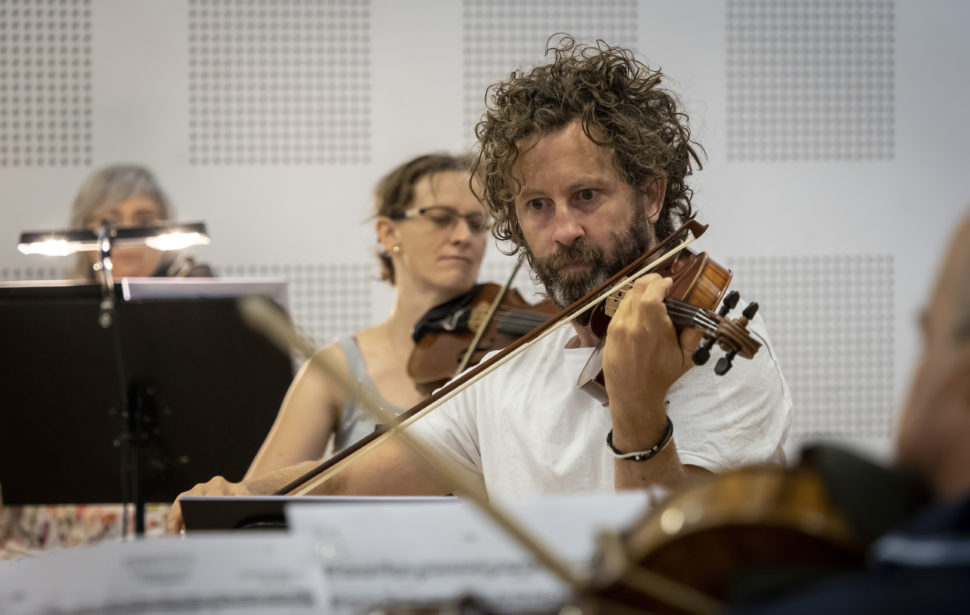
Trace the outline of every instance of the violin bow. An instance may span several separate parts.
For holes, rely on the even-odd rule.
[[[674,256],[689,245],[706,230],[707,226],[698,223],[691,219],[662,242],[585,296],[545,323],[499,351],[495,355],[462,373],[427,398],[399,415],[401,422],[405,426],[429,413],[499,367],[518,353],[526,350],[562,325],[570,322],[590,310],[598,303],[634,278],[645,274]],[[319,485],[338,473],[381,442],[386,436],[386,431],[376,430],[355,443],[337,453],[277,491],[275,495],[306,495]],[[651,256],[672,245],[668,251],[639,269]],[[684,238],[677,242],[679,235]]]
[[[413,450],[445,483],[456,496],[469,501],[546,568],[578,595],[589,596],[594,589],[592,578],[580,578],[570,564],[505,510],[488,500],[487,495],[467,477],[454,469],[447,459],[405,428],[405,420],[383,409],[371,393],[361,390],[356,401],[369,417],[377,423],[390,426],[382,435],[397,437]],[[291,322],[270,301],[258,296],[241,297],[239,304],[240,311],[248,324],[261,332],[281,348],[292,349],[309,359],[311,367],[322,371],[346,392],[357,390],[347,375],[315,351],[315,347],[298,333]],[[618,577],[618,582],[645,595],[654,597],[692,613],[711,615],[720,611],[720,605],[704,593],[653,571],[630,568]],[[620,611],[626,610],[626,606],[598,597]],[[617,552],[613,550],[610,558],[617,563]]]
[[[481,511],[573,590],[582,591],[584,585],[569,565],[506,512],[488,501],[487,495],[470,479],[456,471],[443,456],[423,441],[402,427],[403,423],[398,416],[384,410],[368,391],[358,393],[357,402],[367,415],[378,424],[389,425],[386,436],[394,435],[405,443],[425,461],[431,470],[439,475],[456,495],[471,502]],[[347,394],[357,389],[346,375],[317,353],[312,345],[298,334],[287,318],[271,307],[264,299],[257,297],[245,297],[240,302],[240,310],[247,322],[283,348],[291,348],[310,360],[311,366],[322,371]]]

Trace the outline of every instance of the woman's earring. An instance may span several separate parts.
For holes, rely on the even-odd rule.
[[[401,250],[399,245],[398,244],[394,244],[396,245],[392,246],[392,250],[391,251],[395,254],[399,254]]]

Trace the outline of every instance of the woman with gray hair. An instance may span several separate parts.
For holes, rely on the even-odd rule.
[[[104,167],[89,175],[78,190],[71,211],[71,228],[94,229],[105,219],[116,227],[157,225],[174,219],[174,212],[168,199],[150,171],[143,166],[119,164]],[[181,276],[204,277],[213,275],[211,267],[195,264],[191,258],[155,250],[144,245],[116,246],[111,250],[114,277],[174,277]],[[92,282],[96,278],[93,267],[96,257],[93,252],[79,254],[75,272],[75,276]]]

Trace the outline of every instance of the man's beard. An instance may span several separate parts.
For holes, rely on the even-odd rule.
[[[561,246],[551,255],[544,259],[536,259],[531,252],[527,252],[527,258],[538,279],[544,286],[549,296],[562,309],[583,297],[647,251],[650,245],[650,228],[644,210],[635,206],[630,227],[624,232],[617,232],[612,235],[613,241],[612,255],[607,257],[604,250],[590,245],[580,238],[568,246]],[[578,261],[590,266],[589,270],[576,273],[565,273],[562,267]]]

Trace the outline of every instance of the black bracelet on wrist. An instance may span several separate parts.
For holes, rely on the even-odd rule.
[[[618,459],[633,461],[645,461],[650,459],[655,456],[666,447],[672,439],[673,431],[673,425],[668,415],[665,428],[658,442],[654,446],[649,449],[642,451],[626,453],[619,451],[614,445],[612,439],[612,428],[609,432],[606,438],[606,443],[613,456]]]

